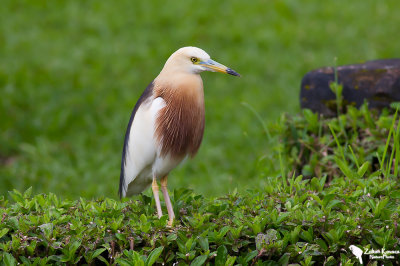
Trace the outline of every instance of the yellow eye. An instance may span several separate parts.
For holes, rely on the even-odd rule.
[[[194,63],[198,62],[198,58],[194,57],[191,57],[191,61]]]

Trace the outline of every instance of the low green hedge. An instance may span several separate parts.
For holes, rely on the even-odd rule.
[[[279,178],[267,178],[270,185],[267,190],[253,191],[242,194],[234,193],[218,199],[208,199],[184,189],[174,191],[173,198],[177,219],[173,227],[167,227],[167,216],[157,219],[151,198],[143,196],[124,202],[108,199],[90,201],[82,199],[76,201],[62,200],[53,194],[30,196],[29,190],[23,194],[16,191],[10,193],[14,204],[1,199],[0,252],[3,262],[42,265],[47,263],[94,264],[102,262],[106,264],[117,263],[123,265],[179,262],[183,264],[200,265],[207,263],[222,265],[246,264],[277,262],[284,264],[296,262],[309,266],[314,262],[329,265],[346,264],[357,260],[347,248],[351,245],[376,249],[397,250],[400,236],[397,228],[399,217],[400,186],[396,180],[390,178],[386,180],[373,176],[358,180],[339,177],[326,186],[324,179],[303,180],[301,176],[290,180],[288,185]]]

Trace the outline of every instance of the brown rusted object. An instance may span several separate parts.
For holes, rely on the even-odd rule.
[[[337,67],[338,83],[343,86],[343,104],[344,108],[349,105],[360,107],[366,99],[370,108],[381,109],[385,107],[389,107],[390,103],[400,101],[400,59],[388,59],[384,60],[378,60],[370,61],[360,64],[347,65]],[[329,86],[335,79],[334,67],[325,67],[308,72],[303,78],[301,85],[300,100],[301,108],[307,108],[326,116],[334,116],[337,114],[336,103],[336,97]]]

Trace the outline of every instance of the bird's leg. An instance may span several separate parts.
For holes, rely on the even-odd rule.
[[[163,193],[164,198],[166,205],[169,217],[169,221],[168,225],[171,226],[175,217],[173,209],[168,192],[167,187],[167,180],[168,176],[166,176],[161,179],[161,189]]]
[[[159,196],[159,188],[155,177],[153,177],[152,188],[155,201],[157,210],[158,217],[161,218],[162,214],[161,206]]]

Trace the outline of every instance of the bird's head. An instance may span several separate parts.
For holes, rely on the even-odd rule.
[[[241,76],[237,72],[211,59],[209,55],[203,50],[199,48],[195,47],[183,47],[178,50],[172,54],[166,62],[163,70],[184,72],[194,74],[198,74],[204,71],[219,72],[228,74],[236,76]]]

